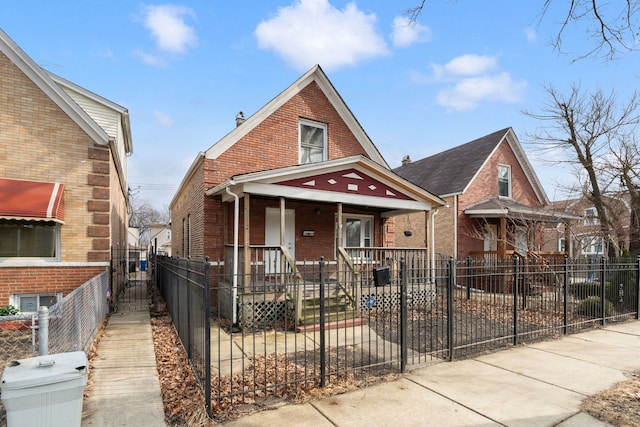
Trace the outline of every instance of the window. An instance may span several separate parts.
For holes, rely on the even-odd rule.
[[[597,210],[593,207],[584,210],[584,214],[583,225],[586,226],[590,226],[599,225],[600,223],[598,217]]]
[[[372,232],[373,218],[365,216],[350,216],[344,218],[343,231],[343,241],[345,247],[372,247]]]
[[[19,257],[32,258],[38,258],[54,260],[58,258],[59,248],[59,225],[52,222],[24,221],[11,220],[0,220],[0,258],[15,258]]]
[[[506,197],[511,197],[511,170],[510,166],[506,165],[498,165],[498,184],[499,196]]]
[[[171,232],[172,231],[168,230],[166,232],[166,240],[169,241],[171,240]]]
[[[565,246],[566,241],[564,238],[560,238],[559,240],[558,238],[558,246],[557,250],[560,252],[565,252],[566,250],[566,244]]]
[[[300,159],[301,164],[320,162],[327,159],[326,125],[303,120],[301,120],[299,129]]]
[[[48,308],[58,302],[61,297],[60,293],[41,293],[39,294],[18,294],[12,295],[12,304],[19,309],[21,313],[37,313],[40,306],[45,306]]]

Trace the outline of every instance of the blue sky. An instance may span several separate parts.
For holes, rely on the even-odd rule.
[[[404,154],[417,160],[511,125],[523,144],[550,199],[564,197],[556,189],[558,181],[565,184],[573,179],[571,169],[545,164],[526,142],[541,124],[522,114],[522,110],[539,111],[545,100],[542,86],[550,84],[567,94],[572,84],[580,84],[583,90],[615,91],[622,101],[637,87],[640,70],[638,53],[631,53],[611,62],[595,57],[577,61],[572,60],[591,48],[584,28],[568,28],[563,42],[567,55],[557,53],[548,43],[556,35],[565,2],[559,0],[540,23],[538,19],[543,1],[517,1],[429,0],[415,27],[406,26],[404,11],[420,0],[369,1],[299,0],[145,2],[125,1],[59,1],[3,2],[0,26],[40,66],[129,109],[135,153],[129,159],[129,186],[158,209],[167,206],[186,171],[200,151],[204,151],[234,128],[237,112],[251,115],[318,62],[391,167],[398,167]]]

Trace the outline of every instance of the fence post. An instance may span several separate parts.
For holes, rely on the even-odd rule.
[[[400,340],[401,362],[401,372],[405,373],[407,361],[407,330],[408,326],[407,321],[407,268],[405,260],[403,256],[400,261],[401,279],[400,285],[401,287],[401,308],[400,315],[401,333]]]
[[[518,343],[518,298],[519,276],[519,259],[517,255],[514,255],[513,262],[513,320],[513,333],[514,335],[513,340],[513,344],[515,347]]]
[[[601,325],[605,327],[605,319],[606,315],[605,310],[606,304],[606,289],[605,282],[606,274],[605,276],[606,262],[606,258],[602,255],[600,266],[600,291]]]
[[[449,263],[449,271],[447,283],[447,344],[449,352],[449,361],[453,361],[454,357],[454,313],[453,304],[456,275],[455,262],[453,258],[450,258]]]
[[[471,257],[467,255],[466,260],[466,299],[470,301],[471,287]]]
[[[319,291],[320,305],[320,387],[326,387],[326,361],[325,324],[325,300],[324,265],[324,257],[321,257],[319,264],[319,275],[320,287]]]
[[[44,356],[48,355],[49,343],[49,309],[45,306],[40,306],[38,310],[39,349],[39,356]]]
[[[564,258],[564,276],[563,299],[563,334],[567,335],[568,329],[567,327],[568,323],[568,289],[570,284],[569,281],[570,276],[569,273],[569,258],[565,253]]]
[[[210,272],[209,257],[205,257],[204,274],[204,281],[203,285],[204,289],[205,321],[205,347],[204,351],[205,363],[205,392],[205,408],[210,419],[212,417],[211,396],[211,300],[210,277]]]
[[[191,271],[194,264],[193,260],[189,257],[187,258],[186,271],[186,281],[185,285],[186,295],[186,316],[187,326],[186,324],[187,332],[187,351],[189,359],[193,358],[192,357],[193,347],[193,341],[194,339],[192,329],[192,324],[191,320],[192,312],[190,309],[192,307],[191,302]]]
[[[640,256],[639,254],[636,261],[635,270],[635,274],[636,272],[635,278],[636,306],[636,317],[635,315],[636,320],[640,319]]]

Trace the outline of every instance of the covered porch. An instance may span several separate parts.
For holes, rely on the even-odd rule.
[[[555,212],[542,207],[531,207],[510,199],[496,197],[468,207],[463,213],[475,221],[477,234],[482,238],[483,250],[473,250],[469,252],[466,260],[460,260],[466,274],[473,273],[475,282],[470,285],[478,290],[504,293],[513,291],[514,270],[529,274],[529,281],[520,283],[519,292],[534,295],[540,294],[554,287],[557,280],[557,272],[552,271],[550,265],[561,265],[563,257],[573,255],[568,252],[544,252],[544,234],[545,224],[563,222],[568,225],[572,221],[579,220],[580,217]],[[568,234],[571,227],[566,225],[565,229]]]
[[[468,255],[472,258],[499,261],[517,256],[523,259],[531,258],[538,259],[552,259],[558,257],[571,256],[570,252],[546,252],[542,250],[544,246],[544,224],[549,223],[557,223],[562,222],[566,224],[581,219],[577,216],[560,213],[541,207],[532,207],[511,199],[496,197],[475,204],[468,207],[464,210],[464,214],[475,221],[475,230],[471,232],[481,239],[484,248],[471,250]],[[564,231],[569,234],[571,227],[567,226]]]
[[[386,168],[362,156],[347,158],[236,176],[222,184],[207,191],[207,197],[220,197],[224,218],[224,278],[218,293],[218,306],[225,317],[236,323],[252,324],[261,323],[259,317],[273,317],[301,324],[318,323],[316,308],[319,303],[319,283],[328,284],[327,297],[337,313],[361,310],[361,285],[373,279],[373,269],[386,266],[394,274],[401,257],[406,256],[426,267],[421,274],[428,277],[434,249],[429,245],[411,250],[391,248],[393,228],[393,216],[409,212],[424,212],[428,236],[432,236],[430,216],[432,208],[445,204],[439,198],[401,178]],[[264,316],[258,316],[257,311],[270,312]]]

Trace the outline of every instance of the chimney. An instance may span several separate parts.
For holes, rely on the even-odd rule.
[[[402,166],[405,166],[411,163],[411,160],[409,155],[405,155],[402,160]]]
[[[240,111],[236,116],[235,120],[236,122],[236,127],[240,126],[243,122],[244,124],[245,119],[244,115],[242,111]]]

